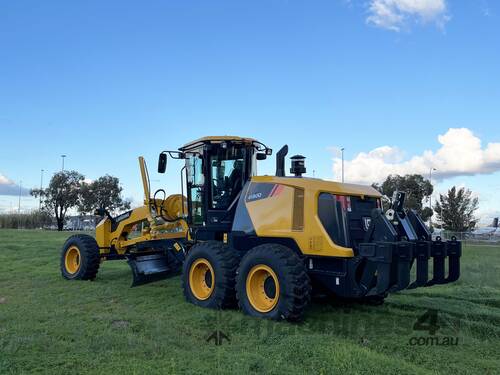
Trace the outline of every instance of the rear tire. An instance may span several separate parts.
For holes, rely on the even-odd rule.
[[[244,313],[251,316],[276,320],[300,321],[303,317],[306,308],[310,301],[311,289],[311,283],[304,264],[297,254],[287,247],[277,244],[264,244],[249,250],[243,258],[238,269],[236,289],[239,306]]]
[[[95,239],[88,235],[80,235],[82,234],[69,237],[63,246],[61,253],[60,266],[62,276],[66,279],[71,280],[95,280],[100,264],[100,254],[98,245]]]
[[[238,263],[238,257],[235,250],[217,241],[208,241],[194,245],[188,253],[183,265],[182,284],[186,300],[198,306],[215,309],[222,309],[236,306],[235,287],[235,276]]]

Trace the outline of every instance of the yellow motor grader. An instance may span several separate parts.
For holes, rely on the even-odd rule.
[[[188,143],[176,151],[163,151],[159,156],[158,173],[165,173],[168,157],[185,160],[185,166],[181,169],[182,193],[168,196],[162,188],[151,195],[148,172],[143,157],[139,158],[145,196],[144,205],[113,218],[103,207],[96,212],[103,217],[96,229],[96,236],[72,235],[63,246],[61,257],[61,273],[67,279],[94,280],[102,260],[126,259],[132,269],[134,286],[181,273],[185,298],[197,306],[220,309],[237,306],[248,315],[279,320],[298,320],[302,318],[313,290],[327,291],[336,297],[369,300],[381,303],[390,292],[453,282],[460,277],[461,243],[454,238],[450,241],[432,240],[430,232],[416,212],[404,208],[405,192],[396,193],[388,210],[382,211],[381,194],[372,187],[306,178],[305,158],[300,155],[292,156],[289,177],[285,173],[285,158],[289,149],[285,145],[276,155],[276,172],[274,176],[257,176],[257,163],[272,155],[272,150],[256,139],[224,136],[210,136]],[[410,276],[412,267],[416,268],[414,281]],[[431,258],[433,265],[431,279],[429,265]]]

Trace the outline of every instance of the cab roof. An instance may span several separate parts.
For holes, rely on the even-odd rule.
[[[183,151],[194,148],[201,145],[205,143],[220,143],[224,142],[229,141],[240,143],[246,143],[250,144],[254,142],[259,142],[253,138],[234,136],[206,136],[190,142],[178,149],[181,151]]]

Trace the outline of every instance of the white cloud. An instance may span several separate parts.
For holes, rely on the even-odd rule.
[[[5,176],[0,173],[0,195],[11,195],[18,196],[21,189],[21,195],[24,196],[30,195],[30,190],[25,188],[21,188],[11,180]]]
[[[438,180],[459,176],[481,174],[489,174],[500,170],[500,143],[489,143],[483,149],[480,139],[470,130],[466,128],[450,128],[445,134],[437,136],[441,147],[435,151],[426,150],[420,155],[414,156],[405,161],[404,153],[396,147],[390,146],[379,147],[369,152],[361,152],[354,159],[345,161],[345,178],[346,182],[369,184],[383,181],[389,174],[421,174],[428,177],[430,168],[437,168],[432,177]],[[340,158],[335,157],[333,168],[336,178],[341,175],[342,162]]]
[[[4,176],[0,173],[0,185],[5,185],[13,183],[13,182],[6,177]]]
[[[415,21],[425,23],[434,23],[441,28],[450,18],[447,12],[447,7],[446,0],[370,0],[368,5],[369,9],[369,15],[365,21],[370,24],[383,28],[395,31],[399,31],[410,22]]]

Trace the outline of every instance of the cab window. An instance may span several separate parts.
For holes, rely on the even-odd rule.
[[[212,179],[211,188],[211,208],[216,209],[226,210],[237,197],[243,186],[245,170],[245,149],[241,148],[229,148],[227,149],[221,149],[215,154],[210,157],[211,175]]]
[[[203,189],[205,181],[203,173],[203,163],[202,158],[198,155],[193,155],[188,158],[188,165],[187,169],[188,179],[188,193],[190,194],[191,208],[191,215],[193,224],[203,224],[204,219],[203,204]]]

